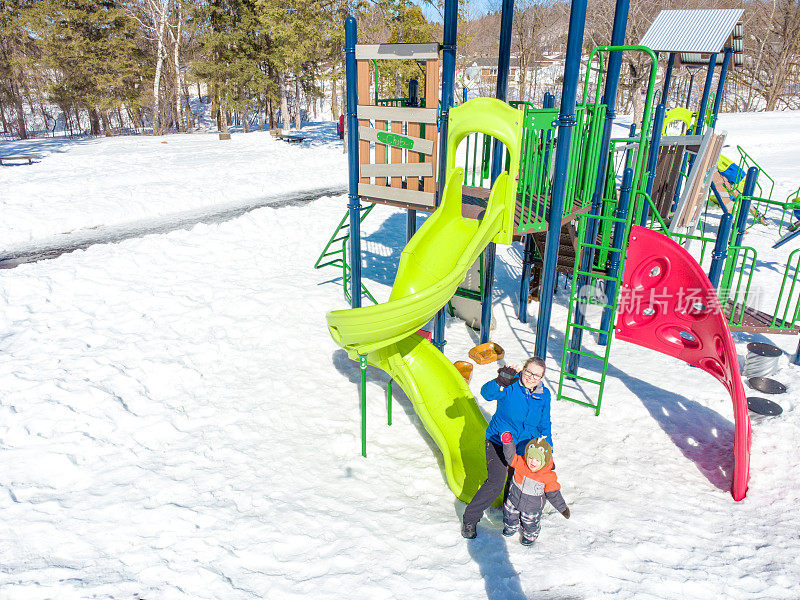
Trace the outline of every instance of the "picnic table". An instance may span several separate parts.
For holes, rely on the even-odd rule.
[[[294,143],[301,142],[305,140],[305,136],[300,135],[298,134],[286,133],[281,129],[271,129],[270,134],[278,139],[285,141]]]
[[[0,156],[0,165],[6,165],[10,162],[16,162],[23,161],[27,160],[28,164],[32,164],[33,160],[39,160],[41,157],[37,155],[7,155],[3,156]]]

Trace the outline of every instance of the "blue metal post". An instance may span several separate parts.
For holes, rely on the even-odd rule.
[[[571,4],[570,20],[558,129],[558,140],[555,159],[555,175],[553,184],[541,286],[537,333],[534,352],[537,357],[546,358],[556,274],[557,259],[566,189],[566,178],[572,133],[575,125],[575,108],[586,16],[587,0],[573,0]]]
[[[719,110],[721,105],[721,101],[724,91],[724,87],[727,73],[733,49],[731,48],[725,48],[724,52],[724,56],[715,97],[712,115],[712,126],[716,125]]]
[[[511,40],[514,6],[514,0],[503,0],[501,19],[501,25],[496,88],[496,98],[506,101],[507,88],[510,60]],[[495,243],[489,243],[485,251],[483,282],[483,292],[481,312],[481,343],[488,343],[491,318],[491,307],[496,251]],[[493,184],[501,172],[504,153],[504,147],[499,140],[494,140],[490,182]]]
[[[629,168],[631,162],[633,154],[632,149],[630,146],[632,142],[628,142],[628,147],[625,152],[625,164],[624,168]],[[630,125],[628,138],[631,140],[635,139],[637,128],[637,124]]]
[[[455,81],[455,64],[458,0],[445,0],[445,7],[442,54],[441,105],[439,117],[439,142],[438,197],[437,204],[443,197],[443,191],[445,183],[449,108],[453,105],[453,93]],[[445,344],[445,318],[444,309],[441,309],[434,318],[434,336],[433,343],[442,352]],[[430,106],[435,106],[435,99],[425,99]]]
[[[676,53],[672,52],[669,54],[669,58],[666,69],[662,93],[661,104],[667,105],[669,91],[675,59],[675,54]]]
[[[685,103],[685,107],[688,108],[690,106],[694,80],[696,73],[696,68],[690,70],[690,80],[689,84]]]
[[[467,102],[468,98],[468,90],[466,86],[464,86],[462,92],[462,102],[465,103]]]
[[[349,196],[349,219],[350,225],[349,248],[351,263],[351,308],[357,308],[361,306],[361,260],[360,215],[361,208],[358,191],[359,155],[359,144],[357,114],[357,65],[355,55],[355,46],[357,42],[357,29],[355,17],[348,16],[345,22],[345,44],[348,138]]]
[[[622,51],[612,51],[609,56],[603,99],[603,103],[607,106],[603,134],[601,141],[599,163],[590,213],[592,215],[599,215],[602,209],[603,195],[605,191],[611,133],[616,113],[615,109],[622,58]],[[618,0],[616,6],[610,46],[624,45],[630,0]],[[592,218],[587,224],[584,243],[594,243],[597,237],[598,221]],[[594,261],[594,248],[586,248],[581,259],[580,269],[588,273]],[[576,350],[581,350],[583,329],[577,327],[573,329],[569,348]],[[576,374],[581,355],[569,353],[567,372]],[[578,289],[585,283],[585,277],[579,275]],[[577,314],[577,324],[583,324],[583,314]]]
[[[800,366],[800,343],[799,341],[798,346],[798,347],[794,356],[791,360],[792,364]]]
[[[419,84],[417,79],[411,78],[408,85],[409,94],[408,107],[419,107]],[[412,209],[407,209],[406,220],[406,242],[410,241],[416,231],[416,210]]]
[[[746,230],[746,225],[750,210],[751,198],[754,192],[760,170],[756,167],[750,167],[746,175],[745,182],[742,195],[740,197],[740,209],[737,222],[737,236],[735,242],[735,246],[740,246],[742,242],[744,234]]]
[[[739,211],[736,226],[736,235],[733,246],[737,247],[741,246],[746,229],[751,203],[751,197],[754,192],[760,170],[756,167],[751,167],[748,171],[746,177],[742,195],[738,198],[739,206]],[[726,298],[731,286],[732,269],[726,269],[723,265],[723,278],[718,293],[722,302]],[[726,259],[734,264],[738,259],[738,250],[733,250],[736,256]]]
[[[647,195],[650,196],[653,188],[656,170],[662,129],[665,116],[665,105],[662,103],[657,106],[653,126],[651,138],[650,153],[648,157],[648,178],[646,188]],[[650,206],[646,199],[642,198],[643,208],[640,223],[641,226],[645,226],[649,215]]]
[[[707,109],[714,72],[716,64],[717,54],[715,53],[710,55],[709,65],[699,112],[698,115],[695,135],[703,134],[702,133],[705,122],[705,114]]]
[[[624,243],[623,239],[626,228],[625,218],[627,220],[633,177],[633,169],[627,167],[624,172],[620,192],[620,199],[614,217],[624,220],[616,222],[614,226],[612,247],[615,249],[609,253],[608,264],[608,275],[615,278],[617,277],[622,259],[620,250]],[[605,291],[608,304],[612,304],[616,291],[616,282],[608,279]],[[601,321],[600,329],[604,331],[609,328],[612,316],[610,308],[604,308]],[[598,343],[604,346],[607,342],[607,335],[600,332]]]
[[[718,201],[723,211],[712,256],[711,265],[708,276],[713,288],[717,289],[720,283],[724,264],[727,257],[732,225],[732,216],[731,212],[727,210],[715,185],[712,182],[711,189]]]

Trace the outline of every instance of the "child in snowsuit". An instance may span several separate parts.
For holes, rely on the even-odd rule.
[[[533,544],[539,535],[541,514],[547,499],[566,518],[570,518],[570,512],[562,496],[556,474],[552,469],[552,448],[543,437],[531,441],[526,445],[524,457],[517,454],[511,432],[506,432],[501,436],[505,458],[514,469],[514,474],[504,506],[504,524],[503,535],[508,536],[514,535],[521,527],[521,543],[527,546]]]

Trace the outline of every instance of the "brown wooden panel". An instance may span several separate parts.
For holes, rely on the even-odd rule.
[[[376,142],[374,148],[374,164],[387,164],[388,160],[387,161],[388,154],[386,145]],[[388,121],[375,121],[375,129],[386,131],[388,128]],[[387,185],[387,178],[383,177],[375,177],[375,185]]]
[[[426,108],[438,108],[439,81],[439,60],[428,60],[426,63],[426,85],[425,94]],[[435,165],[437,164],[437,148],[438,128],[429,124],[425,128],[425,138],[434,142],[434,150],[431,156],[425,158],[425,162],[432,162],[434,165],[434,173],[436,173]],[[427,177],[423,179],[423,190],[427,192],[435,193],[437,189],[435,176],[433,177]]]
[[[370,73],[369,61],[363,60],[357,61],[357,93],[360,103],[366,104],[370,104],[370,81],[369,77]],[[359,164],[371,164],[370,145],[369,141],[359,141]],[[364,126],[370,126],[369,120],[359,120],[359,125]],[[358,180],[362,183],[369,183],[370,179],[366,177],[362,177]],[[358,132],[348,132],[348,135],[358,135]]]
[[[407,130],[409,136],[416,137],[420,137],[421,125],[418,123],[409,122]],[[407,185],[407,189],[414,190],[420,190],[420,178],[407,177],[406,181]],[[419,154],[415,152],[407,152],[407,163],[419,163]],[[427,127],[433,125],[425,125]]]
[[[403,149],[401,148],[392,147],[391,152],[391,163],[395,164],[403,162]],[[398,121],[393,121],[391,124],[391,131],[403,135],[403,130],[402,123]],[[391,177],[391,187],[398,188],[402,187],[402,177]]]
[[[686,147],[678,145],[660,147],[657,160],[656,171],[652,194],[653,201],[662,219],[667,220],[673,201],[679,175]]]

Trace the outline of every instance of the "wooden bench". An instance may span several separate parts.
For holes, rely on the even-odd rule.
[[[273,129],[269,131],[271,135],[280,140],[295,143],[302,142],[305,140],[305,136],[299,135],[298,134],[284,133],[282,129]]]
[[[32,164],[33,160],[39,160],[41,157],[37,155],[8,155],[4,156],[0,156],[0,165],[4,165],[10,162],[28,161],[28,164]]]

